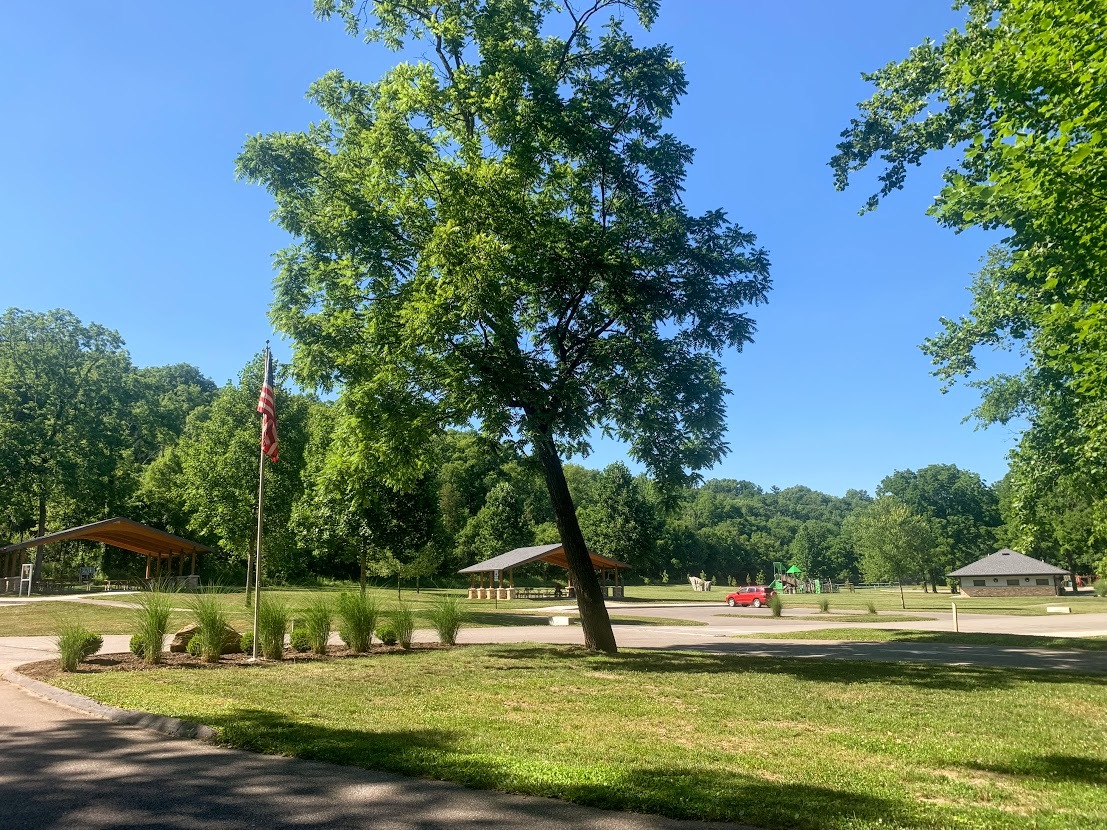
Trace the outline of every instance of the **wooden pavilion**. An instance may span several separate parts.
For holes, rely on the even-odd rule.
[[[209,547],[128,519],[117,517],[45,535],[0,548],[0,573],[10,578],[18,574],[28,549],[68,540],[82,540],[99,542],[146,556],[146,579],[163,579],[174,577],[183,582],[185,575],[185,562],[189,560],[189,576],[195,576],[199,554],[210,552]]]
[[[514,569],[536,562],[545,562],[568,570],[568,561],[561,543],[519,548],[462,569],[458,572],[470,575],[471,583],[468,595],[469,599],[498,599],[509,600],[517,598],[517,591],[514,584]],[[622,598],[624,586],[619,582],[619,571],[631,567],[625,563],[589,551],[590,559],[595,570],[601,574],[601,582],[605,581],[608,570],[613,573],[614,585],[602,585],[605,595],[612,593],[615,598]],[[570,598],[576,594],[569,573],[567,594]]]

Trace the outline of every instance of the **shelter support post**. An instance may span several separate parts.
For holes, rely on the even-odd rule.
[[[149,580],[151,576],[151,558],[150,554],[146,554],[146,560],[145,579]]]
[[[183,577],[184,573],[184,565],[185,555],[183,551],[179,554],[178,577]]]
[[[198,552],[194,550],[191,555],[190,561],[191,563],[191,576],[196,574]]]

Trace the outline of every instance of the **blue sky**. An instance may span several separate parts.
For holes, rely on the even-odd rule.
[[[960,20],[944,0],[798,0],[788,3],[718,0],[667,0],[650,38],[671,43],[688,70],[689,90],[674,119],[673,131],[697,149],[686,198],[693,211],[723,207],[772,253],[774,287],[769,304],[755,311],[760,333],[743,354],[727,355],[731,454],[707,475],[746,478],[764,486],[802,484],[839,495],[849,488],[872,489],[895,469],[953,462],[992,481],[1002,476],[1016,433],[1002,428],[978,430],[960,422],[976,400],[971,389],[942,395],[917,344],[938,330],[938,318],[966,312],[970,277],[991,239],[980,233],[954,235],[923,214],[940,185],[940,167],[930,162],[916,172],[907,189],[864,218],[856,212],[873,187],[869,175],[844,194],[835,193],[827,164],[841,131],[869,91],[859,75],[900,57],[926,36],[937,37]],[[14,4],[0,29],[0,105],[6,128],[0,134],[4,174],[0,184],[0,308],[65,309],[120,331],[137,365],[191,362],[220,384],[233,377],[270,335],[271,255],[289,240],[268,218],[272,205],[265,191],[234,181],[233,161],[247,134],[304,128],[320,115],[302,96],[312,81],[333,67],[366,81],[377,78],[398,59],[379,45],[367,46],[345,34],[340,24],[314,21],[310,1],[161,4],[122,1],[109,4],[69,3]],[[586,465],[601,466],[623,456],[619,446],[601,441]]]

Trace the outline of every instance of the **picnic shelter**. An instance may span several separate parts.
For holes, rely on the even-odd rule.
[[[544,562],[568,570],[568,563],[562,543],[521,547],[462,569],[458,572],[470,575],[471,583],[468,595],[469,599],[499,599],[510,600],[519,597],[526,598],[532,595],[555,598],[560,594],[560,589],[516,589],[514,582],[514,570],[536,562]],[[627,564],[589,551],[592,566],[601,575],[601,585],[605,594],[622,599],[624,586],[619,580],[619,571],[631,567]],[[573,597],[576,593],[569,573],[566,596]],[[609,571],[613,576],[613,584],[606,584]]]

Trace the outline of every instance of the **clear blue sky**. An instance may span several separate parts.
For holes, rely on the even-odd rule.
[[[697,150],[686,199],[694,210],[722,207],[771,250],[774,286],[769,305],[756,310],[760,334],[742,355],[727,355],[731,454],[708,476],[746,478],[764,486],[802,484],[839,495],[849,488],[874,489],[882,477],[898,469],[953,462],[992,481],[1002,476],[1015,433],[998,427],[983,432],[960,422],[976,400],[971,389],[942,395],[917,344],[939,329],[938,317],[962,315],[970,303],[965,287],[991,239],[977,232],[954,236],[923,214],[940,185],[939,168],[930,163],[876,213],[860,218],[856,211],[871,189],[871,176],[844,194],[835,193],[827,160],[867,88],[859,74],[901,57],[925,36],[937,37],[959,21],[946,0],[800,0],[786,4],[733,0],[666,0],[651,38],[671,43],[691,82],[672,129]],[[3,177],[0,181],[0,308],[65,309],[120,331],[137,365],[191,362],[221,384],[234,376],[270,335],[271,255],[289,240],[268,218],[272,202],[263,190],[234,181],[233,159],[249,133],[302,129],[320,114],[302,98],[310,82],[334,67],[366,81],[378,78],[397,56],[346,36],[340,24],[314,21],[309,0],[160,4],[123,0],[113,3],[27,3],[8,6],[0,36]],[[619,447],[601,442],[586,465],[601,466],[623,455]]]

